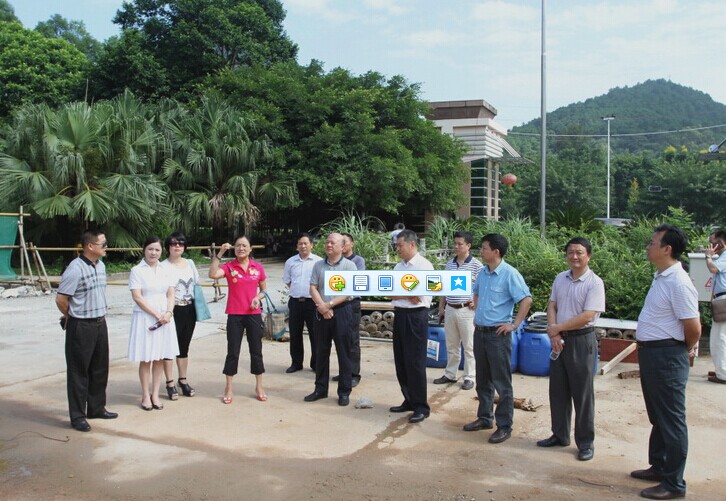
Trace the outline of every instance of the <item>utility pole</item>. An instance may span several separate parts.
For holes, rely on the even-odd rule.
[[[607,122],[607,203],[606,218],[610,220],[610,158],[611,154],[610,141],[611,134],[610,133],[610,123],[615,117],[614,115],[610,116],[602,117],[602,121],[603,120]]]
[[[547,147],[546,138],[546,57],[545,34],[545,0],[542,0],[541,7],[542,10],[541,15],[541,182],[540,205],[540,231],[542,240],[546,237],[546,145]]]

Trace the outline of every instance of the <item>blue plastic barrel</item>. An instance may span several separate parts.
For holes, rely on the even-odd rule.
[[[448,360],[446,342],[445,330],[442,324],[429,324],[428,334],[427,351],[426,366],[434,368],[445,368]],[[462,345],[461,350],[461,355],[459,369],[464,369],[464,353]]]
[[[523,330],[523,326],[521,326],[516,330],[511,333],[512,340],[511,361],[511,372],[513,373],[518,370],[519,350],[519,342],[520,334]]]
[[[548,376],[549,372],[551,344],[547,331],[546,324],[529,323],[525,328],[521,334],[519,341],[519,357],[518,364],[519,370],[522,374],[536,376]]]

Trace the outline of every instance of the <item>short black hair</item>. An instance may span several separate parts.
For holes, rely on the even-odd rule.
[[[681,255],[686,249],[688,245],[688,238],[684,231],[677,227],[671,224],[662,224],[655,228],[654,232],[656,233],[663,232],[664,233],[661,239],[661,244],[671,246],[671,255],[674,259],[679,260]]]
[[[711,237],[712,236],[718,240],[720,240],[726,242],[726,231],[722,230],[716,230],[711,233]]]
[[[400,240],[402,239],[406,242],[412,242],[418,245],[418,237],[415,232],[409,229],[404,229],[396,236],[396,240]]]
[[[299,242],[300,239],[305,238],[306,238],[312,243],[313,240],[309,232],[302,232],[298,234],[295,241],[296,243]]]
[[[172,240],[176,240],[178,242],[182,243],[185,252],[187,248],[187,240],[185,235],[181,232],[177,231],[172,233],[165,239],[164,243],[164,247],[168,253],[169,252]]]
[[[81,237],[81,243],[82,247],[86,247],[88,244],[92,244],[96,242],[101,235],[105,235],[104,231],[97,229],[92,230],[88,230],[84,231]]]
[[[483,236],[480,244],[482,245],[486,242],[488,242],[491,249],[499,251],[499,255],[502,259],[506,255],[509,245],[508,241],[503,235],[496,233],[490,233]]]
[[[394,224],[394,230],[401,230],[405,229],[405,225],[401,222],[397,222],[399,223]]]
[[[159,243],[161,247],[162,241],[160,237],[156,236],[150,236],[145,240],[143,245],[142,250],[145,250],[150,245],[154,243]]]
[[[243,238],[247,240],[251,248],[251,240],[244,234],[240,234],[236,236],[235,237],[233,241],[233,245],[236,245],[237,241]]]
[[[586,250],[588,255],[592,255],[592,247],[590,242],[586,238],[577,236],[579,237],[574,237],[569,240],[565,246],[564,250],[566,254],[570,245],[579,245],[583,246]]]
[[[462,238],[464,239],[466,243],[471,245],[473,242],[473,237],[471,233],[467,231],[456,231],[454,235],[454,239],[458,238]]]
[[[355,240],[351,234],[346,232],[341,233],[343,236],[348,238],[352,241],[350,242],[355,242]]]

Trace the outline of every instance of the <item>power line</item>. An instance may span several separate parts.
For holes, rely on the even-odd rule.
[[[658,135],[689,132],[726,127],[726,124],[708,126],[662,131],[631,133],[611,134],[611,137],[630,137],[637,136]],[[595,138],[603,138],[607,137],[607,134],[548,134],[548,137],[572,137]],[[540,133],[513,132],[509,130],[508,135],[530,136],[539,137]]]

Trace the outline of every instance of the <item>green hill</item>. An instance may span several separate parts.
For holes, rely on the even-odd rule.
[[[611,123],[611,146],[615,154],[627,152],[635,153],[646,152],[658,155],[669,146],[680,148],[684,146],[690,151],[698,151],[708,148],[709,144],[720,143],[726,136],[726,126],[695,131],[658,134],[623,136],[617,135],[680,130],[726,124],[726,105],[716,102],[706,93],[665,80],[660,79],[647,81],[631,87],[613,88],[606,94],[560,108],[548,114],[547,121],[548,145],[554,150],[564,142],[575,141],[579,139],[550,137],[549,134],[593,134],[606,135],[607,125],[601,118],[608,115],[616,117]],[[520,126],[512,128],[508,140],[526,156],[537,156],[539,149],[539,137],[518,136],[514,133],[540,133],[540,119],[538,118]],[[595,140],[605,142],[604,137]]]

